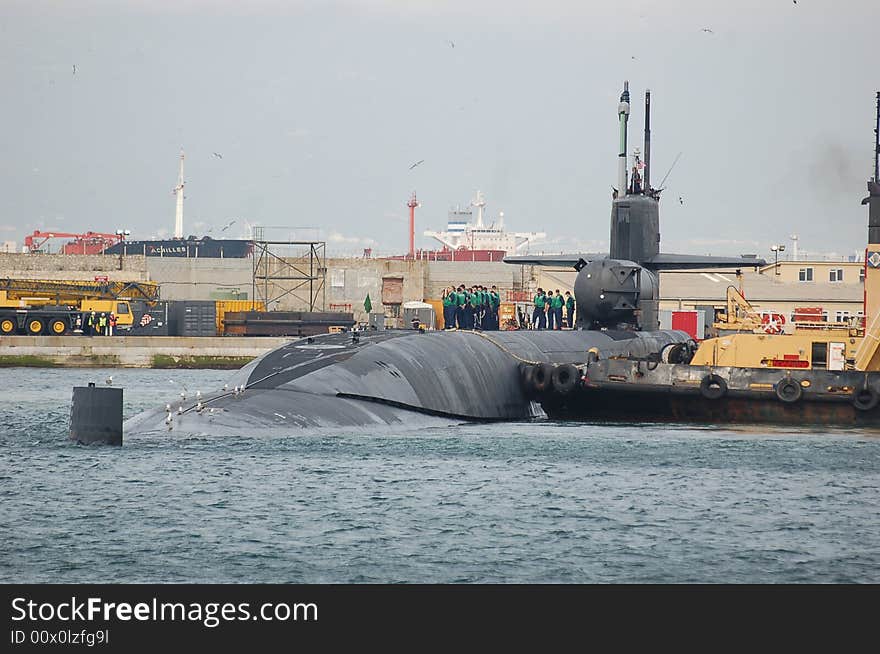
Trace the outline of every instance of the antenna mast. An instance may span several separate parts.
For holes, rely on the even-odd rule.
[[[618,175],[618,193],[619,197],[623,197],[626,193],[627,189],[627,124],[630,111],[628,81],[624,81],[624,88],[620,98],[618,109],[619,121],[619,136]]]
[[[877,93],[877,111],[875,131],[875,146],[874,169],[874,182],[880,183],[880,90]]]
[[[176,196],[175,230],[174,235],[175,238],[183,238],[183,220],[184,178],[184,163],[185,155],[182,149],[180,155],[179,174],[178,183],[173,192]]]
[[[650,147],[651,143],[650,136],[650,90],[646,90],[645,97],[645,124],[644,147],[644,167],[643,186],[646,194],[651,195],[650,178],[650,157],[651,151]]]

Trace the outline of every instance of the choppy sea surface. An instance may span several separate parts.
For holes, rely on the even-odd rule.
[[[640,424],[628,426],[544,422],[458,425],[417,430],[404,426],[266,435],[251,433],[220,437],[161,434],[128,439],[122,448],[77,446],[66,439],[73,386],[113,377],[113,385],[125,388],[125,418],[175,397],[181,385],[206,392],[220,388],[231,373],[217,371],[38,369],[4,368],[5,389],[0,407],[0,582],[200,582],[703,583],[880,583],[880,432],[841,427],[824,431],[771,428]]]

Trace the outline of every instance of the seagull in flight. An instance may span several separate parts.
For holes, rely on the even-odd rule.
[[[713,34],[714,33],[713,30],[707,27],[703,27],[701,31],[705,33]]]
[[[455,46],[454,42],[451,40],[447,40],[447,44],[448,42],[453,49]]]
[[[679,201],[682,206],[683,204],[683,199],[680,195],[679,197]]]
[[[419,165],[425,161],[423,160],[419,160],[419,161],[412,164],[409,168],[411,170],[418,166]]]
[[[77,65],[73,64],[72,69],[72,74],[76,75],[76,66]]]
[[[217,152],[213,152],[213,156],[217,158],[222,159],[222,154],[221,154]]]
[[[233,220],[232,220],[223,227],[220,231],[223,232],[231,226],[237,221]]]

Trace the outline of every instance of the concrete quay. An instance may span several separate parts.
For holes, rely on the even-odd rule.
[[[285,337],[170,337],[144,336],[2,336],[0,340],[0,367],[102,367],[238,369],[253,359],[292,340]]]

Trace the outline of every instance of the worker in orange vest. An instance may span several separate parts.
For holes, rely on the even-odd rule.
[[[111,312],[109,316],[109,322],[108,335],[110,336],[114,335],[115,330],[117,323],[117,316]]]

